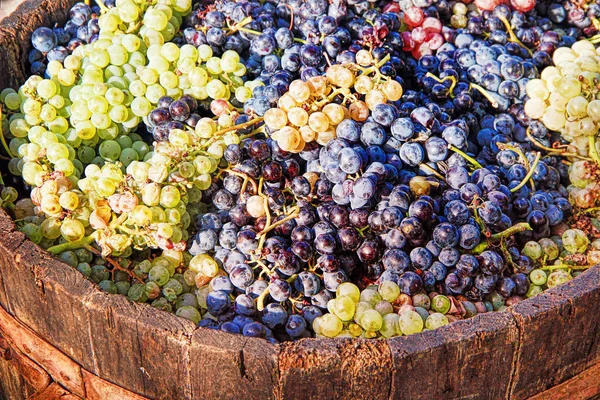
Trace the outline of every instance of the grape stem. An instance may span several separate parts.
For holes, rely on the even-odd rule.
[[[244,128],[252,125],[262,121],[264,117],[258,117],[244,123],[225,128],[217,131],[213,133],[213,137],[200,147],[203,148],[207,148],[217,140],[219,136],[231,131]]]
[[[238,23],[234,25],[229,27],[230,29],[228,33],[227,32],[227,36],[231,36],[241,28],[249,23],[253,20],[251,16],[247,17]]]
[[[541,154],[539,151],[536,155],[536,157],[527,174],[521,183],[515,187],[509,190],[513,193],[521,189],[533,175],[538,164],[541,158]]]
[[[244,179],[242,190],[241,192],[243,193],[245,188],[248,181],[252,184],[254,191],[254,193],[257,193],[259,189],[258,188],[256,182],[246,174],[229,169],[222,169],[217,176],[218,179],[221,175],[221,174],[225,172],[239,177],[243,179]]]
[[[447,76],[441,79],[429,72],[428,73],[427,71],[426,76],[431,78],[435,80],[440,83],[450,80],[452,83],[449,89],[449,93],[451,98],[454,97],[453,92],[454,88],[457,83],[457,81],[455,77],[451,76]]]
[[[290,210],[291,212],[289,215],[273,224],[269,226],[266,226],[262,231],[258,233],[258,236],[262,236],[265,235],[272,230],[286,222],[297,217],[299,214],[299,207],[295,207]]]
[[[268,288],[261,293],[257,299],[257,308],[259,311],[263,311],[265,306],[264,305],[264,301],[266,297],[270,292]],[[290,284],[294,282],[297,277],[297,273],[286,279],[286,282],[290,283]]]
[[[76,241],[63,243],[58,245],[53,246],[47,249],[48,252],[54,255],[57,255],[65,251],[69,250],[78,249],[83,247],[92,243],[96,238],[95,232],[90,235],[82,238],[82,239]]]
[[[516,36],[508,20],[503,16],[499,16],[498,18],[502,21],[505,26],[506,29],[509,36],[509,41],[516,43],[520,46],[524,48],[529,54],[531,56],[533,55],[532,54],[531,50],[522,43]]]
[[[482,87],[479,85],[472,83],[471,82],[470,87],[470,88],[475,89],[478,91],[491,103],[492,107],[497,108],[499,105],[495,99]]]
[[[103,14],[109,11],[109,8],[104,4],[103,0],[96,0],[96,2],[99,7],[102,14]]]
[[[600,165],[600,157],[597,150],[595,142],[595,135],[590,135],[589,137],[588,135],[589,152],[592,159],[599,165]]]
[[[527,170],[529,171],[531,167],[529,161],[519,146],[515,146],[510,144],[503,144],[499,143],[498,146],[501,150],[507,149],[511,150],[517,153],[523,162]],[[531,187],[534,192],[535,190],[535,185],[533,181],[534,180],[530,180]]]
[[[268,196],[263,195],[262,187],[264,182],[264,178],[262,176],[259,180],[258,190],[258,194],[263,200],[263,206],[266,217],[265,227],[271,227],[271,216],[268,205]],[[266,235],[262,235],[259,241],[257,248],[258,249],[262,250],[264,243],[266,239]]]
[[[566,268],[570,270],[585,270],[590,268],[594,266],[586,265],[582,265],[584,266],[578,265],[559,264],[559,265],[544,266],[539,269],[550,271],[551,271],[559,269],[564,269]]]
[[[460,155],[475,166],[476,168],[480,169],[484,168],[483,167],[478,161],[461,150],[450,144],[449,143],[448,148],[448,149],[457,153]]]
[[[288,4],[284,4],[284,5],[290,12],[290,25],[288,29],[291,31],[293,30],[294,22],[294,12],[292,7]]]
[[[537,141],[535,137],[530,133],[530,129],[527,127],[526,134],[527,136],[534,145],[539,148],[547,152],[556,154],[561,156],[568,157],[573,157],[588,161],[593,161],[591,158],[579,155],[580,154],[563,152],[563,151],[545,146]]]
[[[367,75],[373,72],[378,72],[379,68],[383,65],[390,60],[391,56],[388,53],[383,59],[376,63],[372,66],[367,68],[362,68],[357,65],[354,66],[362,72],[362,73]]]
[[[125,33],[130,34],[128,33],[132,33],[138,30],[142,25],[142,21],[140,21],[135,24],[129,26],[129,27]]]
[[[112,270],[113,276],[113,280],[114,278],[114,272],[115,270],[124,272],[128,274],[132,279],[137,281],[140,283],[144,283],[142,279],[139,277],[132,271],[119,265],[118,263],[111,259],[112,258],[107,257],[106,259],[113,267],[113,272]]]
[[[488,239],[492,241],[499,241],[515,234],[529,230],[533,230],[528,222],[522,222],[516,224],[509,228],[501,232],[491,235]]]
[[[258,260],[254,260],[250,261],[253,262],[257,264],[261,269],[261,271],[259,275],[259,278],[264,274],[268,275],[270,277],[272,273],[272,272],[262,261]]]
[[[438,172],[434,169],[428,165],[424,163],[420,164],[418,166],[428,171],[434,175],[435,176],[444,181],[445,181],[445,178]]]
[[[0,140],[4,149],[9,157],[13,158],[16,156],[14,155],[13,155],[8,145],[7,144],[3,133],[1,127],[0,128]],[[2,111],[0,107],[0,122],[2,119]]]

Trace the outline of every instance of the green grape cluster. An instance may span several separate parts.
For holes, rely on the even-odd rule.
[[[530,118],[538,120],[549,130],[560,132],[561,136],[570,145],[562,146],[563,150],[547,148],[552,153],[572,157],[573,162],[569,169],[571,184],[569,188],[571,202],[576,206],[583,209],[594,207],[596,203],[595,188],[598,176],[597,167],[600,163],[598,152],[597,138],[600,131],[600,103],[598,85],[600,78],[600,51],[590,41],[581,40],[568,47],[558,48],[553,55],[554,65],[546,67],[541,73],[539,79],[532,79],[527,83],[526,88],[529,99],[525,104],[524,110]],[[530,139],[537,141],[534,135],[530,134]]]
[[[335,299],[330,300],[327,306],[329,313],[316,318],[313,322],[313,329],[318,336],[329,337],[355,337],[372,338],[381,337],[386,338],[417,333],[438,328],[447,324],[458,317],[469,317],[481,312],[486,312],[495,308],[491,301],[475,304],[467,301],[459,302],[453,298],[433,293],[429,297],[425,292],[411,296],[402,293],[397,283],[385,281],[377,285],[370,286],[361,291],[356,285],[348,282],[340,284],[337,289]]]

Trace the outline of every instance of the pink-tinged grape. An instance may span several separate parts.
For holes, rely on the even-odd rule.
[[[475,5],[481,10],[487,11],[491,11],[497,7],[501,2],[500,0],[475,0]]]
[[[428,18],[425,18],[421,26],[426,33],[428,34],[437,33],[441,33],[442,29],[442,23],[439,19],[431,17],[426,17]]]
[[[404,20],[409,27],[415,27],[419,26],[424,22],[425,16],[421,8],[417,7],[409,7],[404,13]]]
[[[534,8],[536,4],[536,0],[510,0],[510,3],[514,9],[524,13],[531,11]]]

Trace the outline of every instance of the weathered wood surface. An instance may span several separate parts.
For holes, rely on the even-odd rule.
[[[575,387],[584,399],[600,395],[597,366],[600,356],[600,267],[593,268],[567,284],[520,303],[504,312],[485,314],[429,332],[385,341],[339,340],[306,340],[274,346],[263,341],[194,327],[192,323],[146,305],[135,304],[123,297],[104,294],[74,269],[54,259],[19,233],[4,211],[0,210],[0,328],[0,351],[0,398],[16,399],[34,396],[38,398],[140,399],[144,397],[162,399],[420,399],[486,399],[565,398]],[[66,19],[66,9],[76,0],[28,0],[0,24],[0,87],[16,86],[26,80],[25,66],[31,32],[37,27]],[[556,397],[541,397],[545,392]],[[21,332],[16,338],[10,333]]]

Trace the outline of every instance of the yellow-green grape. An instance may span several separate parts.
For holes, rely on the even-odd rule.
[[[569,100],[566,107],[567,112],[571,118],[583,118],[587,116],[587,108],[589,103],[585,98],[581,96],[577,96]]]
[[[360,290],[355,284],[348,282],[342,282],[336,290],[336,297],[346,296],[352,299],[356,303],[358,303],[360,299]]]
[[[392,313],[390,313],[383,316],[382,321],[382,326],[379,331],[382,336],[388,338],[395,336],[401,335],[402,333],[399,327],[399,315]]]
[[[558,110],[553,107],[548,107],[544,112],[543,117],[542,115],[541,120],[548,129],[556,131],[560,130],[565,126],[566,120],[564,113]]]
[[[79,198],[76,193],[75,193],[71,191],[67,191],[67,192],[62,193],[59,198],[59,204],[60,204],[62,208],[72,211],[76,209],[79,205]]]
[[[335,299],[332,309],[332,312],[337,316],[343,321],[351,321],[353,318],[355,313],[356,305],[355,301],[351,297],[345,296],[340,296]]]
[[[60,226],[61,228],[61,221],[59,218],[52,217],[44,219],[40,226],[43,237],[53,240],[59,238],[61,235]]]
[[[562,238],[563,245],[566,250],[573,254],[584,253],[587,249],[590,242],[586,234],[582,230],[578,229],[568,229],[563,233]]]
[[[547,106],[544,100],[537,98],[530,98],[525,104],[524,109],[526,114],[530,117],[534,119],[539,119],[543,117],[546,110]]]
[[[567,271],[563,270],[557,270],[550,273],[547,279],[546,285],[550,288],[554,287],[567,282],[572,279],[572,277]]]
[[[600,122],[600,100],[593,100],[587,104],[587,115],[595,122]]]
[[[376,290],[368,288],[362,291],[360,295],[360,301],[369,303],[373,308],[378,302],[382,300],[382,297]]]
[[[60,230],[63,238],[69,242],[73,242],[79,240],[83,238],[85,234],[85,229],[83,225],[80,221],[73,219],[65,219],[62,223]]]
[[[370,331],[375,332],[380,330],[383,323],[383,319],[381,314],[373,309],[364,311],[361,315],[359,325],[366,331]]]
[[[343,328],[343,324],[341,320],[337,316],[333,314],[326,314],[320,317],[319,317],[313,321],[313,328],[314,324],[317,320],[320,322],[317,322],[319,332],[323,336],[331,338],[335,337],[339,335]]]
[[[403,334],[408,335],[421,332],[424,326],[423,320],[419,314],[415,311],[407,311],[403,312],[400,316],[399,321],[399,325],[401,330]]]
[[[443,295],[436,295],[431,301],[431,308],[432,310],[440,313],[445,314],[449,311],[451,307],[451,303],[448,297],[447,297]]]
[[[397,299],[401,292],[399,286],[394,282],[388,281],[384,281],[379,285],[378,292],[384,300],[389,301],[387,302],[393,303]]]
[[[546,100],[550,97],[550,92],[546,86],[546,83],[541,79],[533,79],[526,83],[526,92],[528,96],[532,99],[537,99]]]
[[[529,278],[531,282],[531,283],[536,285],[541,286],[545,284],[547,280],[547,275],[544,270],[539,269],[535,269],[530,272]]]
[[[425,324],[426,328],[432,330],[448,324],[449,322],[448,318],[444,314],[440,313],[431,313],[427,318],[425,322]]]

